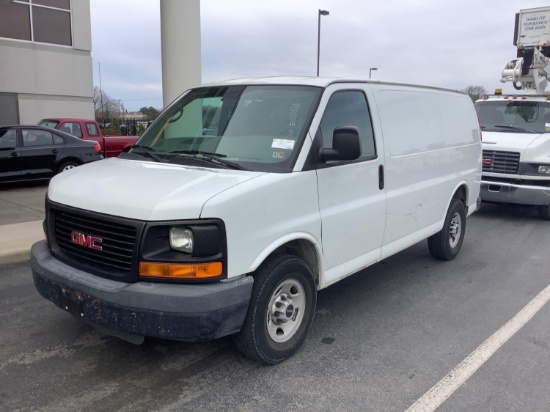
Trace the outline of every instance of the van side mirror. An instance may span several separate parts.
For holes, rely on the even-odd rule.
[[[334,129],[333,136],[333,141],[332,148],[321,148],[319,152],[320,160],[324,162],[335,160],[355,160],[361,155],[361,149],[358,129],[354,126],[341,126]]]

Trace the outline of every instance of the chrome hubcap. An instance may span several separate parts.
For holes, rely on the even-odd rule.
[[[450,229],[449,242],[450,246],[454,248],[458,243],[461,235],[461,217],[459,213],[455,213],[451,221],[450,225]]]
[[[295,310],[293,302],[291,298],[285,293],[281,293],[275,300],[272,306],[271,313],[271,317],[273,322],[278,325],[288,322],[294,316]]]
[[[279,285],[272,295],[267,309],[266,318],[267,330],[269,335],[272,340],[278,343],[282,343],[288,341],[297,331],[302,323],[306,301],[304,288],[301,283],[294,279],[287,279]]]

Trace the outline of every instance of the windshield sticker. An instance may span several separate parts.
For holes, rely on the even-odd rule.
[[[273,152],[273,158],[278,159],[284,159],[285,155],[285,153],[283,152]]]
[[[288,150],[292,150],[294,147],[295,142],[294,140],[282,139],[273,139],[272,146],[271,145],[272,148]]]

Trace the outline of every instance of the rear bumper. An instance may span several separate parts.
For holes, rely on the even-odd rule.
[[[125,333],[131,336],[146,336],[189,341],[213,339],[234,333],[240,330],[247,312],[253,284],[253,277],[246,277],[233,281],[208,284],[176,284],[145,282],[125,283],[104,279],[74,268],[59,261],[52,256],[45,242],[41,241],[33,245],[31,251],[31,265],[35,287],[41,295],[63,309],[106,332],[124,338]]]
[[[488,179],[486,180],[482,179],[481,186],[481,198],[483,202],[505,203],[531,205],[541,206],[550,205],[550,188],[542,186],[518,185],[509,183],[493,182]]]

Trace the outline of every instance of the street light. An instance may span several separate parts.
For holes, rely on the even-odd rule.
[[[371,79],[371,72],[374,71],[378,70],[379,69],[372,67],[374,68],[369,68],[369,79]]]
[[[319,70],[320,50],[320,32],[321,20],[321,16],[325,16],[329,15],[329,11],[319,9],[318,12],[318,35],[317,54],[317,77],[319,77]]]

